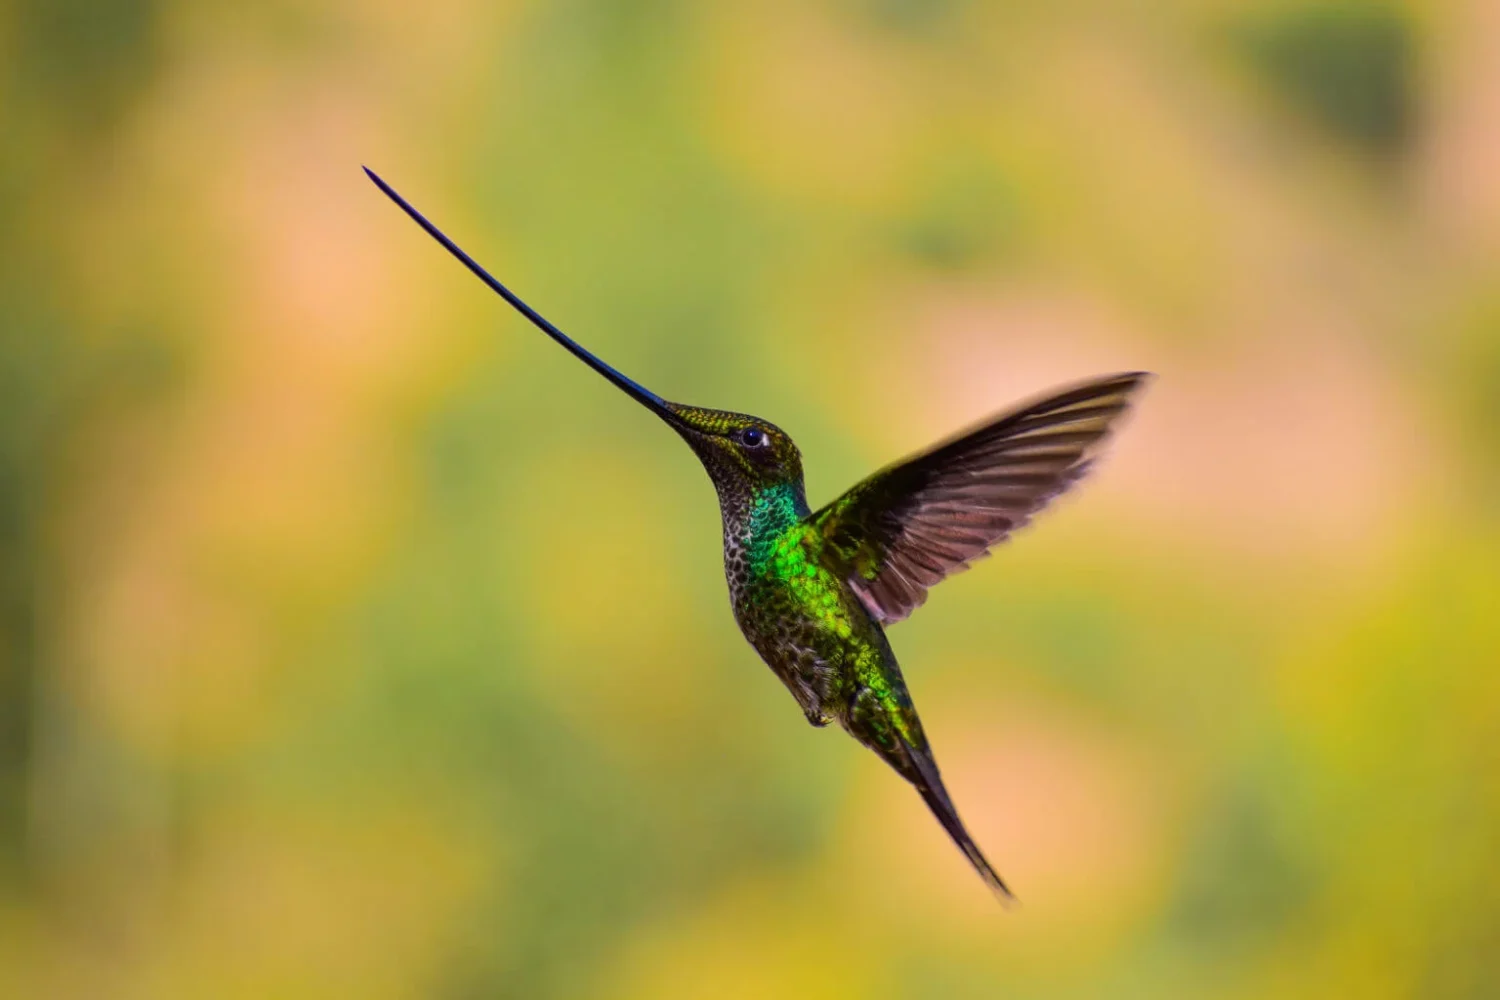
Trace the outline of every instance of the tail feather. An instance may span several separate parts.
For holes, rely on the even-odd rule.
[[[907,744],[906,759],[910,766],[905,776],[917,789],[930,810],[971,864],[1004,904],[1015,903],[1015,897],[985,857],[964,826],[947,792],[930,751]]]

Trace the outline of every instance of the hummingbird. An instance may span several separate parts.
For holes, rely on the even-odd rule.
[[[1003,903],[1014,896],[970,835],[950,797],[884,629],[912,614],[935,584],[978,560],[1083,476],[1150,373],[1124,372],[1090,379],[1005,411],[914,456],[884,467],[815,512],[807,504],[800,451],[783,429],[755,415],[672,403],[619,372],[562,332],[487,271],[367,166],[374,184],[443,247],[540,330],[666,423],[696,454],[716,489],[722,517],[724,567],[733,614],[745,638],[787,688],[815,728],[835,722],[909,782],[968,861]]]

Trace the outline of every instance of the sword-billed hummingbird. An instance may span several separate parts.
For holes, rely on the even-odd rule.
[[[510,291],[367,167],[369,178],[431,236],[542,331],[664,421],[686,441],[706,468],[718,495],[722,517],[725,569],[734,616],[745,637],[791,692],[814,727],[836,721],[911,783],[972,865],[1003,900],[1012,894],[967,832],[947,791],[883,627],[905,618],[925,600],[928,588],[977,560],[1080,478],[1149,374],[1135,371],[1096,378],[1009,410],[923,452],[878,471],[815,512],[806,503],[800,452],[783,430],[755,416],[672,403],[623,375],[575,342]]]

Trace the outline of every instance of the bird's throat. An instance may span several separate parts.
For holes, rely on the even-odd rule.
[[[726,518],[726,537],[732,529],[737,541],[743,547],[752,566],[769,559],[776,546],[791,528],[809,513],[802,483],[797,482],[761,487],[752,491],[745,504],[738,524],[731,526]]]

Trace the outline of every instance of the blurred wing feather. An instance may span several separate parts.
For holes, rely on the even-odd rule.
[[[808,517],[823,539],[823,559],[830,569],[844,576],[875,618],[885,624],[902,620],[924,601],[929,588],[978,559],[1084,475],[1112,426],[1149,375],[1137,372],[1099,378],[1006,413],[914,457],[881,470]]]

